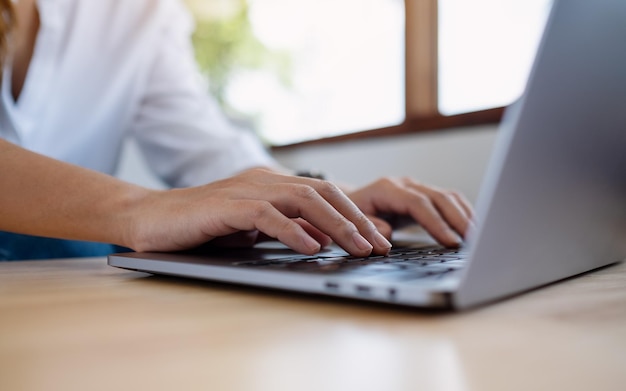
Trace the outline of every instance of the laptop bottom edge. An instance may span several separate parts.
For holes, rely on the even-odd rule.
[[[239,268],[235,268],[191,262],[185,262],[181,259],[177,259],[170,254],[164,259],[158,259],[163,255],[158,253],[126,253],[109,255],[108,264],[115,267],[154,274],[181,277],[190,277],[194,279],[245,285],[302,293],[353,299],[364,301],[428,309],[452,309],[452,293],[444,289],[432,289],[431,285],[420,287],[405,283],[387,283],[343,276],[339,276],[260,270],[243,270]]]

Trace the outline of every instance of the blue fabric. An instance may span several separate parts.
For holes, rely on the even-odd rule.
[[[37,259],[67,258],[105,256],[111,253],[130,250],[121,247],[109,244],[101,243],[56,239],[32,236],[12,233],[0,231],[0,261],[32,260]]]

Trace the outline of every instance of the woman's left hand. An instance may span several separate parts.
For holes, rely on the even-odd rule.
[[[463,195],[455,191],[446,190],[433,186],[420,183],[410,178],[382,178],[362,188],[347,193],[349,198],[374,222],[380,232],[388,238],[391,237],[392,229],[391,224],[379,217],[384,214],[407,215],[411,217],[418,223],[436,240],[443,245],[449,247],[458,247],[466,236],[472,224],[473,210],[471,205]]]

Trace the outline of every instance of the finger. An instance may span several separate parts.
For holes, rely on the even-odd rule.
[[[452,228],[463,237],[466,235],[470,222],[465,210],[458,201],[458,199],[448,192],[433,191],[426,193],[432,201],[437,210],[438,210],[450,227]]]
[[[369,210],[377,213],[384,212],[389,212],[401,215],[409,215],[417,222],[436,240],[445,246],[456,247],[460,245],[460,239],[450,227],[436,208],[429,197],[421,191],[420,185],[408,179],[401,180],[389,178],[384,178],[353,194]]]
[[[417,222],[436,240],[440,243],[448,247],[458,247],[460,244],[460,240],[457,234],[451,228],[445,220],[428,195],[408,187],[395,192],[395,198],[393,203],[378,201],[381,204],[385,204],[389,211],[400,214],[408,214]],[[383,200],[388,201],[387,196]]]
[[[295,251],[306,254],[313,254],[320,251],[321,245],[312,237],[297,223],[283,214],[273,206],[270,202],[259,200],[234,200],[229,202],[227,210],[221,217],[222,224],[234,230],[248,231],[257,230],[267,235],[280,241]]]
[[[360,232],[356,224],[364,225],[360,219],[365,219],[371,226],[368,232],[375,231],[375,226],[355,207],[358,212],[350,213],[346,216],[336,206],[339,202],[335,201],[334,205],[327,201],[316,189],[307,185],[291,183],[280,183],[258,188],[258,193],[250,196],[262,197],[267,200],[285,215],[289,217],[301,217],[330,237],[340,246],[351,254],[359,256],[366,256],[370,254],[374,247]],[[347,209],[341,205],[340,208]]]
[[[300,218],[293,220],[298,224],[312,237],[323,247],[329,246],[333,241],[331,237],[325,234],[321,231],[305,220]]]
[[[282,213],[289,217],[302,217],[324,233],[331,237],[334,241],[351,254],[362,256],[368,255],[373,251],[378,254],[386,254],[392,246],[382,234],[377,231],[376,227],[354,203],[336,186],[329,182],[316,179],[290,176],[266,172],[257,172],[257,181],[261,177],[260,182],[245,195],[249,198],[270,200]]]
[[[378,229],[375,223],[357,207],[338,187],[331,183],[317,180],[314,184],[316,189],[322,197],[332,205],[338,211],[355,225],[359,231],[373,246],[373,253],[378,254],[387,254],[391,248],[391,244],[383,234]]]
[[[425,195],[417,193],[407,193],[410,199],[409,214],[415,218],[432,237],[440,243],[447,247],[456,247],[460,246],[461,242],[459,238],[444,219],[437,208],[433,204],[430,198]]]
[[[473,220],[474,216],[474,210],[472,205],[462,194],[454,192],[453,194],[461,206],[463,208],[468,219]]]
[[[470,204],[463,196],[456,192],[441,189],[434,186],[429,186],[417,183],[409,179],[404,179],[404,185],[428,196],[447,224],[459,234],[463,237],[465,237],[471,224],[472,209]]]
[[[312,184],[323,198],[335,207],[342,215],[347,217],[352,222],[353,222],[359,231],[373,246],[373,252],[376,254],[387,254],[391,248],[391,244],[387,239],[384,234],[379,231],[377,227],[368,216],[359,209],[350,198],[335,185],[329,182],[316,180]]]
[[[393,228],[388,222],[381,218],[374,216],[368,216],[368,217],[374,224],[379,232],[389,240],[391,240],[392,236]],[[415,222],[412,223],[415,224]]]

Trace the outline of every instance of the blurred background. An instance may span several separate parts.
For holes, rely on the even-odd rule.
[[[209,83],[211,92],[230,116],[253,127],[267,144],[279,145],[400,124],[405,116],[405,0],[185,0],[196,20],[194,39],[197,60]],[[550,4],[550,0],[438,0],[438,57],[439,112],[449,115],[507,105],[520,95]]]
[[[320,169],[338,181],[362,185],[382,176],[410,176],[426,182],[462,191],[472,200],[476,199],[497,134],[498,123],[462,124],[431,131],[413,132],[409,129],[393,136],[372,138],[366,134],[347,141],[292,145],[299,142],[393,126],[403,123],[406,117],[407,75],[416,70],[404,67],[407,54],[420,48],[407,44],[407,31],[430,19],[415,20],[424,5],[436,8],[433,39],[437,43],[433,61],[436,95],[435,115],[447,116],[508,105],[521,95],[552,0],[185,0],[197,23],[193,40],[199,65],[207,80],[208,88],[231,118],[254,130],[272,150],[273,155],[282,163],[295,169]],[[135,145],[129,141],[118,173],[121,178],[150,187],[162,187],[161,183],[147,170]]]

